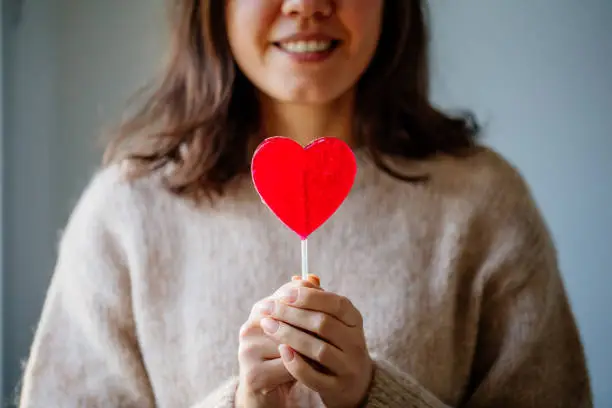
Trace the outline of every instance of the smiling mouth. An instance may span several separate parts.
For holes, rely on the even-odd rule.
[[[286,52],[299,55],[302,54],[329,53],[336,49],[341,43],[339,40],[298,40],[296,41],[285,41],[272,43],[278,48]]]

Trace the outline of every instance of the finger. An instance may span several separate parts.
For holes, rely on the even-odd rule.
[[[343,352],[335,346],[325,341],[303,331],[284,323],[271,318],[264,318],[261,322],[261,326],[265,333],[281,344],[286,344],[299,353],[319,363],[333,373],[340,375],[346,372]]]
[[[262,361],[275,359],[280,357],[278,353],[278,343],[269,337],[263,334],[260,328],[260,335],[258,336],[241,339],[238,349],[238,359],[243,364],[254,364]]]
[[[275,302],[275,306],[273,311],[270,316],[275,318],[288,324],[315,334],[343,351],[346,349],[345,343],[351,340],[354,334],[354,329],[349,327],[334,317],[328,314],[320,312],[293,307],[282,302]]]
[[[294,378],[313,390],[320,393],[337,388],[336,387],[337,377],[327,374],[319,372],[309,364],[297,353],[289,346],[282,343],[279,347],[279,352],[285,368],[291,375]]]
[[[294,381],[294,378],[286,368],[282,359],[278,358],[277,359],[266,361],[252,366],[241,380],[245,382],[247,389],[257,392],[267,392],[283,384]],[[280,355],[280,352],[276,352]]]
[[[317,288],[312,282],[299,279],[300,280],[293,280],[285,284],[276,290],[269,298],[276,298],[284,296],[291,291],[296,288],[303,287],[307,287],[313,289]]]
[[[266,316],[273,312],[274,307],[273,304],[274,303],[273,298],[266,298],[254,304],[251,310],[251,312],[247,323],[250,323],[254,325],[259,326],[259,322],[261,318]]]
[[[244,325],[259,326],[259,322],[262,317],[270,314],[270,300],[277,299],[293,299],[297,297],[297,293],[298,288],[303,287],[312,289],[316,289],[314,285],[310,282],[304,281],[293,281],[281,286],[274,294],[269,297],[265,298],[254,304],[250,312],[247,323]]]
[[[288,283],[279,288],[269,299],[283,299],[289,301],[293,299],[296,299],[300,288],[306,288],[310,290],[321,291],[323,290],[314,286],[311,282],[302,280],[296,280]]]
[[[306,287],[298,287],[292,295],[280,299],[285,303],[295,307],[324,313],[334,317],[349,327],[358,327],[362,326],[362,318],[361,314],[354,306],[350,300],[343,296],[338,295],[334,293],[320,290],[316,290]]]

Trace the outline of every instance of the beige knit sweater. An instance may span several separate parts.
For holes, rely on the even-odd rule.
[[[428,172],[432,180],[426,185],[407,184],[382,174],[362,152],[358,156],[359,170],[355,186],[337,214],[310,238],[311,272],[321,275],[323,288],[349,297],[362,313],[369,347],[377,368],[367,407],[582,408],[593,406],[582,346],[557,266],[555,250],[543,221],[518,173],[498,155],[485,149],[468,158],[439,157],[420,164],[395,162],[403,171]],[[59,257],[23,380],[21,407],[52,408],[97,407],[231,408],[236,387],[238,331],[254,303],[272,293],[300,269],[299,239],[278,221],[260,201],[248,177],[234,185],[229,194],[214,206],[195,206],[164,191],[158,174],[133,182],[124,182],[120,166],[98,172],[84,193],[64,232]],[[296,387],[294,407],[321,406],[308,389]]]

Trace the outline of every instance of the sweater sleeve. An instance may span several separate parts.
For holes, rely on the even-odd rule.
[[[19,400],[19,408],[38,408],[55,407],[70,408],[85,407],[152,408],[158,405],[140,350],[132,308],[128,262],[122,251],[121,239],[122,231],[116,215],[126,211],[125,205],[115,202],[116,190],[98,185],[105,182],[99,176],[86,191],[73,212],[61,240],[58,257],[25,369]],[[230,380],[207,396],[203,402],[192,407],[233,408],[234,388]]]
[[[497,407],[502,408],[527,408],[546,407],[589,408],[593,406],[590,384],[583,346],[559,268],[557,252],[550,232],[525,181],[515,169],[506,167],[503,177],[495,187],[488,189],[494,192],[485,207],[489,231],[483,239],[488,242],[485,259],[480,268],[482,276],[481,309],[477,341],[470,382],[467,386],[462,406],[469,408]]]
[[[486,242],[483,261],[479,267],[482,279],[476,294],[481,303],[480,319],[470,378],[458,407],[471,408],[533,408],[544,407],[591,408],[593,404],[585,356],[575,318],[572,312],[559,269],[556,251],[547,227],[524,181],[516,171],[506,168],[503,180],[489,190],[496,192],[486,199],[484,216],[490,232],[479,236]],[[378,359],[372,386],[366,408],[398,407],[441,408],[446,406],[399,368]]]
[[[544,224],[534,207],[525,209],[525,215],[514,218],[518,229],[511,231],[504,237],[506,244],[499,243],[500,247],[509,247],[495,264],[495,269],[486,285],[483,299],[478,339],[471,381],[464,405],[469,408],[497,407],[502,408],[516,407],[521,408],[544,407],[591,408],[593,404],[585,355],[577,326],[557,264],[555,249]]]
[[[374,356],[375,370],[368,398],[363,408],[403,408],[407,407],[422,408],[450,408],[437,398],[425,388],[421,385],[411,376],[383,359]]]
[[[523,280],[501,279],[488,290],[500,290],[483,305],[479,340],[476,348],[471,381],[467,388],[464,400],[457,406],[468,408],[534,408],[543,407],[592,408],[593,404],[585,358],[578,331],[557,269],[550,264],[552,257],[551,248],[537,246],[530,250],[525,249],[527,257],[533,256],[525,266],[532,271]],[[408,374],[384,361],[375,359],[376,369],[366,408],[397,408],[404,407],[427,408],[449,408]]]
[[[238,377],[232,377],[221,385],[201,401],[191,408],[235,408],[235,395],[238,385]]]

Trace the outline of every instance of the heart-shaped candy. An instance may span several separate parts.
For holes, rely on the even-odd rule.
[[[320,138],[305,147],[286,137],[271,137],[263,141],[255,152],[252,162],[252,176],[255,187],[263,201],[280,220],[303,240],[309,236],[333,215],[344,201],[353,186],[357,169],[355,157],[349,146],[339,139],[331,137]]]

